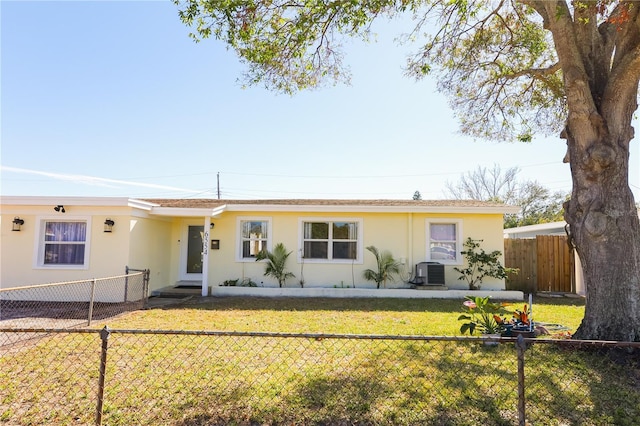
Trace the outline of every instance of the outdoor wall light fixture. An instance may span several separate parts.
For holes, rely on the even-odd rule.
[[[24,220],[16,216],[12,222],[13,224],[12,231],[21,231],[21,227],[24,223]]]
[[[111,233],[112,231],[112,229],[115,223],[112,219],[108,218],[107,218],[104,223],[104,232],[107,233]]]
[[[210,223],[210,229],[214,229],[215,225],[214,223]]]
[[[54,210],[57,212],[65,213],[66,212],[64,206],[62,205],[58,205],[54,207]]]

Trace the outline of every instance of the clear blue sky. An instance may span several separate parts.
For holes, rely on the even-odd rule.
[[[216,175],[219,171],[222,198],[244,199],[287,198],[381,198],[408,199],[418,189],[426,200],[444,198],[445,181],[456,182],[461,174],[481,166],[521,167],[520,179],[532,179],[555,191],[571,189],[569,166],[562,163],[566,145],[558,137],[539,138],[528,144],[493,143],[459,136],[455,119],[444,98],[436,92],[433,79],[416,82],[404,76],[402,69],[408,49],[394,43],[400,26],[377,25],[378,43],[367,44],[357,41],[348,43],[346,59],[352,70],[352,85],[328,87],[291,96],[270,93],[261,87],[242,88],[238,80],[244,67],[222,43],[212,39],[197,44],[187,37],[189,30],[179,21],[176,8],[170,1],[40,2],[0,0],[1,28],[1,195],[119,196],[138,197],[216,197]],[[633,142],[630,181],[636,200],[640,200],[640,168],[638,142]]]

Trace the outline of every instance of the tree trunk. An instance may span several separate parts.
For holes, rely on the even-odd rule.
[[[584,318],[574,337],[580,339],[640,341],[640,222],[628,181],[629,159],[629,144],[633,138],[632,117],[637,108],[638,84],[640,77],[640,58],[637,53],[640,37],[637,24],[639,10],[627,8],[629,24],[621,27],[608,26],[597,29],[595,8],[575,8],[575,23],[566,2],[536,2],[536,6],[546,18],[545,25],[552,33],[563,75],[568,114],[563,137],[567,139],[573,186],[571,199],[565,205],[565,218],[570,226],[570,236],[582,263],[587,297]]]
[[[613,117],[607,126],[601,115],[593,113],[586,120],[575,117],[568,120],[566,133],[573,183],[572,198],[565,206],[565,217],[570,226],[571,241],[575,246],[582,263],[585,280],[587,298],[584,318],[574,337],[580,339],[640,341],[640,224],[632,193],[628,185],[629,145],[633,129],[629,123],[617,126],[624,117]],[[616,132],[617,127],[625,130]]]

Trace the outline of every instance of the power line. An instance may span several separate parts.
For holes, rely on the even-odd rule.
[[[306,178],[311,179],[315,178],[322,179],[360,179],[383,178],[396,178],[419,177],[441,176],[452,175],[460,175],[465,173],[469,170],[457,171],[417,174],[392,174],[386,175],[382,174],[368,175],[348,175],[342,174],[338,175],[326,174],[316,174],[312,175],[298,174],[257,173],[252,173],[231,171],[211,172],[213,171],[188,173],[182,174],[135,177],[122,177],[118,179],[135,180],[156,179],[182,177],[225,174],[240,176],[270,177],[285,178]],[[512,166],[522,169],[526,168],[539,167],[554,165],[562,165],[558,162],[549,162],[545,163],[540,163],[517,166]]]

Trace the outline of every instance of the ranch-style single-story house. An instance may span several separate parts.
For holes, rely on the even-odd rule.
[[[503,213],[516,213],[519,208],[502,204],[464,200],[229,200],[207,199],[141,199],[119,198],[2,196],[1,200],[1,265],[0,288],[123,275],[125,267],[150,270],[150,291],[185,283],[200,286],[203,295],[214,293],[225,281],[249,278],[260,287],[278,287],[277,280],[264,275],[265,263],[255,261],[257,253],[281,243],[291,252],[286,268],[296,276],[286,281],[285,287],[299,287],[303,277],[305,288],[338,287],[375,288],[376,284],[363,279],[364,269],[376,269],[375,257],[365,248],[371,246],[390,251],[403,267],[401,277],[387,284],[387,288],[410,288],[416,277],[416,265],[420,265],[418,275],[424,285],[436,284],[449,289],[467,290],[467,285],[452,268],[464,265],[462,242],[469,237],[482,241],[482,248],[488,252],[495,250],[503,251]],[[482,290],[505,290],[504,280],[484,279]],[[438,265],[432,283],[428,271]]]

